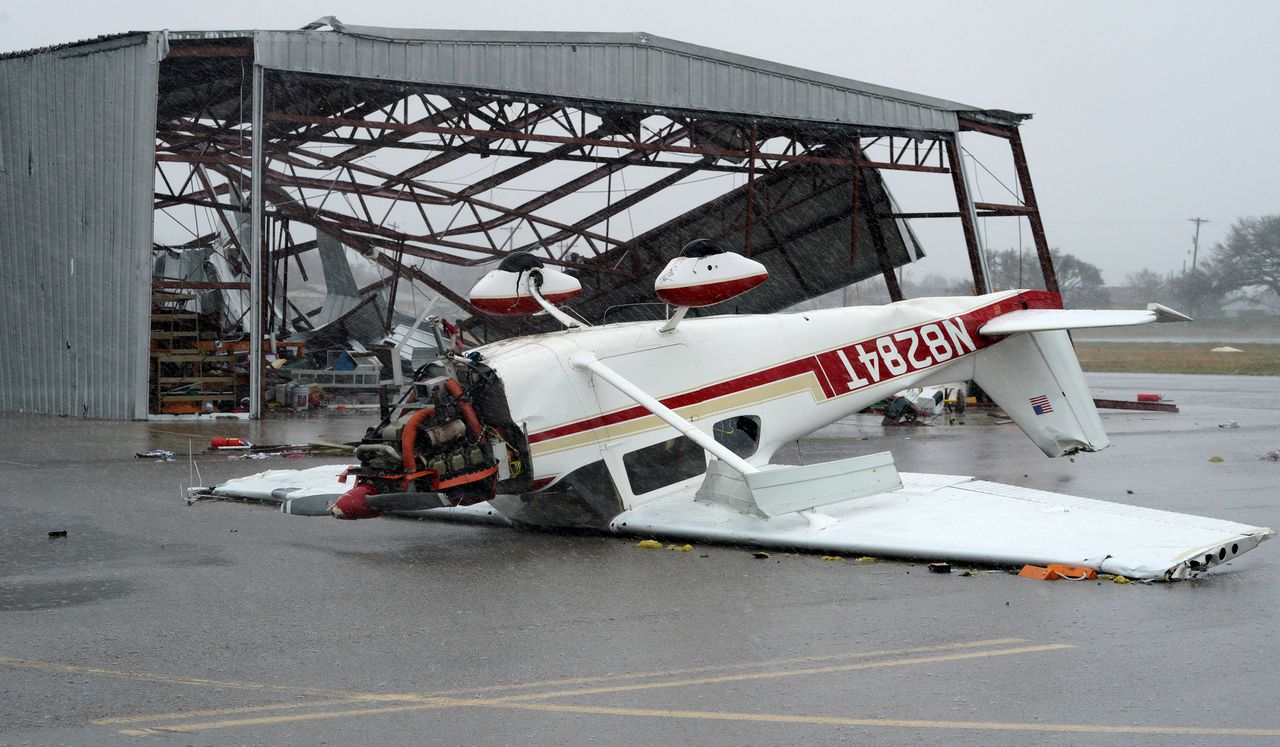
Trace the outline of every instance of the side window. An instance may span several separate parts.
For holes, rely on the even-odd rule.
[[[632,493],[636,495],[647,493],[704,473],[706,469],[705,451],[687,438],[681,436],[676,438],[634,451],[623,455],[623,462]]]
[[[756,416],[736,416],[719,421],[713,425],[713,434],[716,441],[727,448],[739,457],[746,458],[755,453],[759,445],[761,420]]]

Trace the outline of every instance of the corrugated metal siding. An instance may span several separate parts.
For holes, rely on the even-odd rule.
[[[0,272],[4,289],[0,302],[0,410],[108,419],[146,417],[150,302],[150,259],[153,225],[152,201],[158,68],[157,33],[0,60]]]
[[[957,130],[956,104],[820,74],[733,55],[713,56],[714,50],[630,34],[563,34],[529,34],[527,40],[510,33],[478,40],[475,32],[459,32],[455,38],[429,38],[447,32],[421,32],[421,38],[397,39],[322,31],[263,31],[254,33],[257,62],[271,69],[597,100],[671,109],[695,110],[920,131],[950,132]]]

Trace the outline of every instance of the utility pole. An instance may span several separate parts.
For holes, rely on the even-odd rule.
[[[1187,219],[1196,224],[1193,242],[1193,253],[1191,267],[1192,272],[1195,272],[1198,252],[1198,244],[1201,224],[1210,222],[1210,219],[1205,219],[1198,217]]]

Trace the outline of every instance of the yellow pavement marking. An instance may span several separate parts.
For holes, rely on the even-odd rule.
[[[1074,648],[1070,645],[1057,643],[916,657],[766,672],[755,672],[660,682],[638,683],[615,685],[509,696],[497,699],[497,702],[506,703],[655,689],[728,683],[745,681],[854,671],[901,666],[948,662],[1016,654],[1044,652]]]
[[[265,725],[333,718],[348,718],[352,717],[456,707],[475,705],[477,701],[466,701],[441,698],[429,703],[419,703],[396,706],[386,706],[338,711],[325,711],[317,713],[295,714],[238,719],[148,727],[141,731],[145,733],[166,732],[178,732],[185,733],[215,729]],[[122,734],[134,730],[121,730]]]
[[[161,683],[217,688],[240,689],[305,695],[326,698],[397,701],[421,699],[419,694],[404,695],[367,693],[273,685],[259,683],[206,679],[80,666],[61,663],[0,657],[0,666],[43,671],[83,674]]]
[[[668,677],[743,669],[807,664],[848,659],[862,659],[886,656],[893,656],[1024,643],[1024,638],[1000,638],[895,649],[886,649],[797,658],[779,659],[637,673],[622,673],[570,678],[554,679],[512,684],[428,692],[427,696],[449,696],[500,692],[530,688],[588,684],[626,679],[648,679],[660,677]]]
[[[758,673],[747,673],[668,681],[553,691],[488,699],[426,698],[429,702],[374,708],[327,711],[243,719],[231,719],[150,728],[185,732],[334,718],[338,718],[454,707],[488,707],[501,708],[522,707],[536,700],[584,695],[700,685],[798,676],[963,660],[985,657],[1068,649],[1073,647],[1066,644],[1044,644],[1029,646],[869,662]]]
[[[503,701],[492,705],[501,708],[563,713],[665,718],[818,725],[997,731],[1055,732],[1074,733],[1160,735],[1253,736],[1280,736],[1280,728],[1197,727],[1088,724],[919,720],[882,718],[860,718],[733,712],[697,711],[564,705],[560,704]]]
[[[99,725],[153,724],[145,727],[116,730],[124,736],[142,736],[169,733],[188,733],[223,728],[262,726],[304,721],[455,708],[484,708],[610,716],[880,728],[1061,733],[1205,736],[1280,736],[1280,728],[1216,727],[924,720],[662,709],[581,705],[541,702],[550,699],[727,683],[949,662],[1073,648],[1068,644],[1009,645],[1023,643],[1024,639],[1006,638],[916,647],[638,673],[571,678],[452,691],[452,694],[495,692],[532,688],[615,682],[597,687],[552,690],[493,698],[463,699],[437,694],[387,694],[344,691],[163,675],[0,657],[0,666],[112,677],[180,685],[253,690],[327,698],[323,700],[99,719],[90,722]],[[391,705],[161,725],[155,722],[330,707],[344,704],[381,702]],[[904,657],[761,672],[743,672],[703,677],[687,677],[694,674],[891,656]],[[685,677],[661,682],[621,682],[658,677]],[[974,650],[992,646],[1008,647]]]
[[[251,706],[193,710],[182,712],[159,713],[142,715],[113,717],[90,720],[90,723],[98,725],[117,725],[208,717],[233,715],[305,708],[315,708],[369,701],[362,698],[344,698],[327,700],[295,701]]]
[[[422,704],[425,700],[458,695],[502,692],[514,690],[679,676],[750,668],[769,667],[985,647],[1021,643],[1022,638],[998,638],[914,647],[728,664],[689,668],[556,679],[417,694],[388,694],[326,690],[163,675],[32,660],[0,658],[0,665],[42,671],[53,671],[214,688],[231,688],[295,694],[311,697],[327,697],[322,700],[127,716],[96,719],[89,722],[98,725],[120,725],[169,721],[332,706],[358,702],[399,702]],[[123,734],[150,734],[147,729],[119,730]],[[538,697],[556,697],[555,693]],[[430,707],[438,707],[433,699]]]

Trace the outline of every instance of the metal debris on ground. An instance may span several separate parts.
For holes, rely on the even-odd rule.
[[[149,451],[135,453],[135,458],[156,459],[166,461],[174,461],[175,457],[175,453],[171,451],[162,449],[156,449]]]
[[[48,532],[48,538],[65,538],[68,534],[68,530],[54,530]]]
[[[1266,452],[1259,456],[1259,460],[1278,462],[1280,462],[1280,449],[1276,450],[1273,450]]]
[[[1228,420],[1218,425],[1219,428],[1228,429],[1235,429],[1240,427],[1238,422],[1233,420]]]
[[[950,564],[946,562],[936,562],[928,564],[928,570],[933,573],[950,574],[952,569]]]

